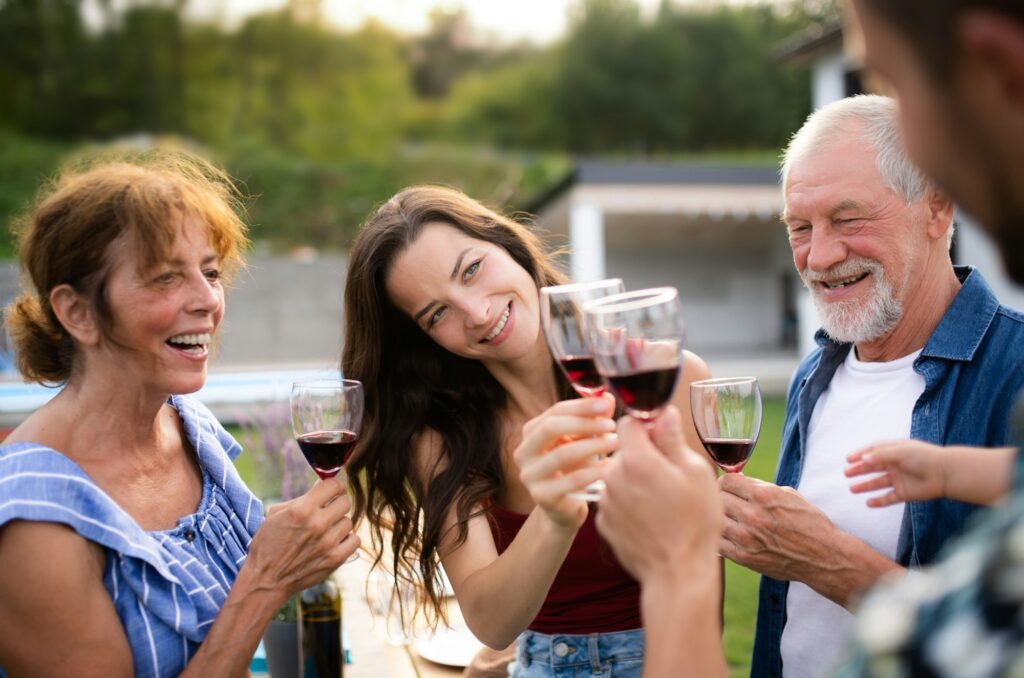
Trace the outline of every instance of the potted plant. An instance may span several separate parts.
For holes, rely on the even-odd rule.
[[[251,457],[253,468],[251,488],[263,500],[265,509],[276,503],[289,500],[306,492],[312,486],[313,476],[299,450],[292,431],[288,402],[275,402],[251,410],[236,417],[241,430],[238,437],[246,452]],[[263,638],[268,670],[272,678],[294,678],[298,676],[299,660],[297,614],[298,598],[294,594],[275,615]]]

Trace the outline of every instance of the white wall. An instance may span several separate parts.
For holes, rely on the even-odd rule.
[[[612,248],[607,253],[607,275],[623,278],[627,289],[671,285],[679,289],[686,322],[688,347],[703,355],[736,355],[777,351],[783,325],[783,274],[790,265],[788,259],[778,257],[778,247],[768,240],[759,238],[747,243],[702,244],[688,247],[684,244],[646,249]]]

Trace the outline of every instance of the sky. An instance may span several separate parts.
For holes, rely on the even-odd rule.
[[[344,28],[357,28],[369,18],[374,18],[402,33],[414,34],[423,32],[429,27],[429,12],[435,8],[450,10],[465,9],[474,27],[482,33],[495,36],[503,42],[529,41],[538,44],[548,43],[558,38],[566,29],[567,11],[578,0],[321,0],[324,17],[330,22]],[[197,18],[224,20],[228,25],[235,25],[248,14],[281,8],[287,0],[201,0],[190,2],[190,13]],[[654,11],[661,0],[635,0],[646,11]]]

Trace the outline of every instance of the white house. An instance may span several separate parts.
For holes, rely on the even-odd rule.
[[[783,204],[775,165],[732,166],[644,162],[581,162],[560,182],[530,206],[539,227],[551,233],[556,243],[568,245],[568,268],[574,280],[583,281],[612,277],[621,277],[628,289],[667,285],[678,287],[687,323],[687,346],[707,359],[716,374],[752,373],[760,378],[767,391],[782,392],[797,361],[797,291],[801,285],[792,265],[784,230],[778,219]]]

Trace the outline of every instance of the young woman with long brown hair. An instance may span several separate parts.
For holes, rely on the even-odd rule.
[[[640,675],[643,649],[638,586],[598,538],[589,504],[567,495],[601,476],[602,468],[587,461],[617,448],[612,397],[577,399],[550,354],[540,327],[539,287],[567,282],[530,229],[449,188],[423,186],[406,189],[389,200],[366,222],[350,253],[345,295],[346,325],[342,366],[346,377],[364,381],[367,397],[363,436],[349,466],[356,516],[366,513],[376,547],[388,540],[396,575],[418,586],[419,601],[435,619],[442,611],[438,564],[442,561],[464,616],[474,634],[489,646],[502,649],[518,638],[514,676],[546,675],[574,664],[620,676]],[[688,352],[674,402],[688,412],[688,383],[709,375],[703,361]],[[699,441],[690,424],[686,435],[698,450]]]

